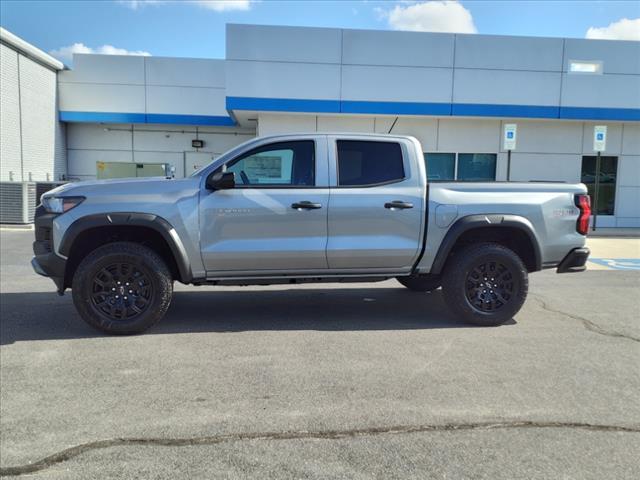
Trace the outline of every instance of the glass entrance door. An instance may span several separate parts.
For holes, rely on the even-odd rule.
[[[615,216],[615,206],[617,179],[618,156],[601,156],[599,175],[598,206],[595,205],[596,163],[597,156],[582,156],[581,181],[588,187],[588,192],[591,197],[593,211],[597,211],[597,215],[610,216]]]

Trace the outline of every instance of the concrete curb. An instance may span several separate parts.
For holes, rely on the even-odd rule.
[[[9,231],[29,231],[34,230],[34,225],[32,224],[0,224],[0,230]]]
[[[594,231],[590,230],[587,237],[598,238],[636,238],[640,239],[640,228],[604,228]]]

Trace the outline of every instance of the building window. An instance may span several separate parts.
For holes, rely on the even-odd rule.
[[[425,156],[427,168],[427,172],[428,180],[433,181],[448,181],[455,180],[455,173],[456,153],[426,153]]]
[[[598,215],[614,215],[616,185],[617,181],[617,171],[618,157],[612,156],[602,156],[600,165],[598,199],[597,211]],[[595,190],[596,168],[597,156],[582,156],[581,181],[587,186],[589,195],[591,196],[592,207],[596,212],[595,203]]]
[[[588,74],[601,74],[603,71],[603,65],[601,61],[592,61],[570,60],[569,63],[569,73]]]
[[[462,181],[494,181],[496,174],[496,154],[472,154],[462,153],[458,155],[458,161],[457,180]]]
[[[400,144],[389,142],[365,141],[337,140],[338,160],[338,186],[368,186],[394,182],[404,179],[403,157]]]
[[[428,180],[433,181],[495,181],[496,171],[497,154],[451,153],[425,153]]]

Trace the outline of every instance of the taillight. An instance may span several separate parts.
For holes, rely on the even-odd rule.
[[[577,222],[576,227],[577,232],[583,235],[587,235],[589,228],[589,223],[591,212],[591,207],[590,196],[585,194],[576,194],[575,197],[575,205],[579,208],[580,212]]]

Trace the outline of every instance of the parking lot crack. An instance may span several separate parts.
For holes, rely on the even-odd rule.
[[[640,433],[640,426],[607,425],[573,422],[543,421],[528,421],[458,423],[427,425],[376,427],[343,430],[295,431],[223,434],[208,436],[181,438],[146,438],[142,437],[116,438],[83,443],[60,451],[34,462],[23,465],[7,467],[0,467],[0,476],[16,476],[41,471],[79,456],[90,451],[116,447],[147,446],[176,447],[214,445],[229,442],[254,441],[304,440],[309,439],[332,440],[370,436],[408,434],[434,432],[447,432],[478,430],[519,429],[578,429],[601,432]]]
[[[536,299],[543,310],[570,318],[581,323],[585,329],[591,332],[602,335],[615,338],[622,338],[636,342],[640,342],[640,338],[619,332],[606,329],[592,321],[583,317],[550,307],[546,301],[541,296],[534,294],[529,294]]]

